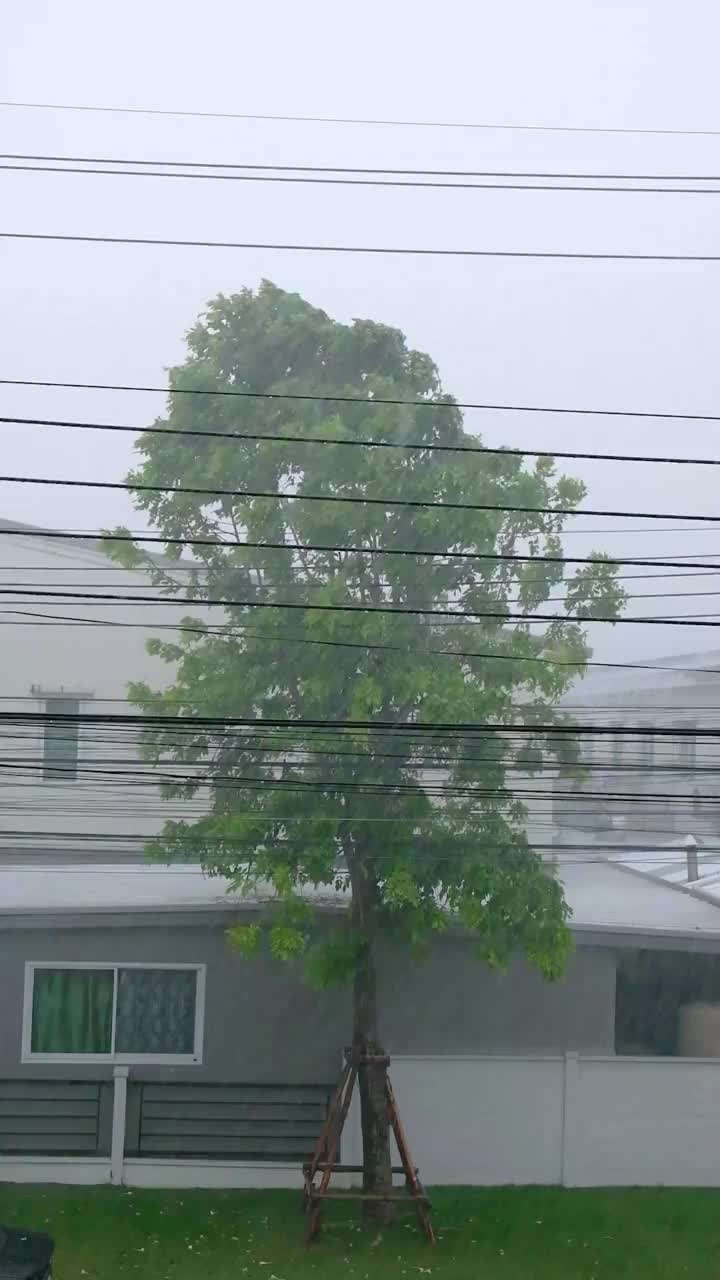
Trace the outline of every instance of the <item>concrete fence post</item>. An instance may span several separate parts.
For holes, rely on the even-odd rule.
[[[113,1109],[110,1166],[110,1180],[113,1185],[122,1185],[124,1178],[124,1162],[128,1076],[129,1070],[127,1066],[116,1066],[113,1071]]]
[[[580,1102],[580,1064],[578,1052],[566,1052],[564,1056],[562,1128],[561,1186],[576,1186],[578,1176],[577,1146],[579,1130],[578,1126]]]

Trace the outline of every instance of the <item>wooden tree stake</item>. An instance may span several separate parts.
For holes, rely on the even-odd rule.
[[[311,1159],[303,1165],[304,1184],[303,1201],[309,1220],[306,1243],[313,1241],[320,1231],[322,1202],[329,1199],[388,1202],[409,1201],[415,1204],[420,1224],[429,1243],[436,1244],[436,1239],[430,1217],[430,1203],[411,1158],[406,1135],[401,1123],[393,1090],[387,1073],[385,1086],[389,1117],[402,1165],[393,1167],[392,1172],[405,1175],[405,1191],[372,1194],[361,1190],[330,1190],[332,1173],[362,1173],[362,1166],[338,1163],[340,1142],[361,1063],[380,1060],[348,1049],[338,1085],[331,1100],[327,1117],[319,1134]],[[387,1066],[390,1058],[382,1058]]]

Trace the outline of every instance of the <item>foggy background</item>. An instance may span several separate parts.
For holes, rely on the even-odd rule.
[[[114,11],[86,0],[3,6],[0,81],[1,99],[184,110],[675,130],[720,130],[717,58],[720,18],[716,4],[577,0],[494,4],[368,1],[355,7],[314,0],[304,4],[128,0]],[[720,264],[411,258],[0,241],[0,377],[163,384],[167,366],[183,359],[183,336],[211,297],[270,279],[344,321],[365,316],[403,329],[410,344],[433,355],[447,390],[462,400],[700,413],[720,412],[720,376],[716,348]],[[0,230],[119,235],[508,249],[720,253],[720,196],[446,191],[132,178],[0,172]],[[720,136],[516,131],[202,119],[11,109],[0,108],[1,151],[154,159],[356,166],[720,175]],[[719,425],[475,412],[465,422],[488,442],[542,448],[718,456]],[[590,463],[564,466],[588,483],[587,507],[717,513],[718,470]],[[3,473],[121,480],[133,459],[131,437],[3,425]],[[569,556],[595,549],[634,556],[720,556],[720,527],[591,518],[572,522],[564,545]],[[90,531],[117,522],[142,527],[126,495],[3,484],[0,517]],[[163,408],[163,396],[0,387],[0,414],[43,415],[145,425]],[[720,647],[712,629],[591,626],[596,658],[632,659]],[[720,612],[718,598],[630,601],[628,614]],[[720,588],[719,576],[681,580],[678,591]],[[662,591],[664,579],[628,583],[629,591]]]

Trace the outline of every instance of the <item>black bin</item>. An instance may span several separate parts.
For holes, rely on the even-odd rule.
[[[54,1246],[54,1239],[45,1233],[33,1232],[7,1228],[0,1226],[0,1280],[47,1280],[51,1277]]]

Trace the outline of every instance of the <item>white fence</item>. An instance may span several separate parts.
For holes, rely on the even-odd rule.
[[[569,1186],[654,1185],[720,1186],[720,1060],[663,1058],[589,1057],[568,1054],[564,1057],[395,1057],[391,1069],[393,1087],[412,1154],[426,1185],[559,1184]],[[360,1157],[359,1113],[354,1102],[344,1158],[354,1164]]]
[[[558,1184],[567,1186],[630,1185],[720,1186],[720,1059],[599,1057],[568,1054],[563,1057],[395,1057],[391,1067],[393,1085],[410,1148],[426,1185]],[[0,1155],[0,1181],[127,1184],[166,1187],[301,1187],[300,1162],[131,1157],[125,1151],[127,1071],[119,1067],[115,1076],[111,1151],[106,1158]],[[361,1158],[358,1100],[353,1101],[341,1148],[343,1161],[355,1165]]]

